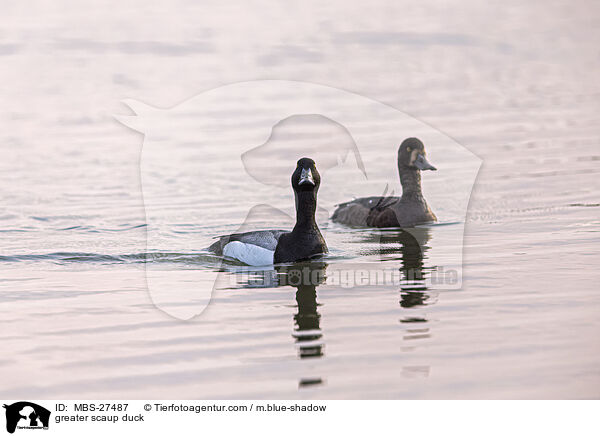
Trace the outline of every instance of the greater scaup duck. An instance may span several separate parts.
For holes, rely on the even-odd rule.
[[[421,188],[421,170],[436,170],[436,168],[427,161],[423,143],[418,138],[408,138],[401,143],[398,152],[398,168],[402,189],[402,197],[365,197],[341,204],[337,207],[332,217],[332,221],[347,225],[369,227],[411,227],[418,224],[436,221],[436,217],[427,204],[423,196]]]
[[[280,230],[268,230],[254,231],[223,236],[207,249],[215,254],[237,259],[245,264],[257,266],[293,262],[308,259],[327,252],[327,247],[316,223],[315,216],[317,201],[317,193],[320,183],[320,175],[313,160],[308,158],[302,158],[297,162],[297,166],[291,177],[292,186],[295,194],[296,214],[296,224],[291,232]]]

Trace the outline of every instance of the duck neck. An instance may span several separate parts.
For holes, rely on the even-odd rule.
[[[402,198],[409,198],[422,199],[421,178],[421,171],[418,169],[405,166],[399,166],[399,171],[400,179],[402,187]]]
[[[296,212],[296,223],[294,230],[298,229],[299,230],[315,228],[316,224],[315,215],[317,203],[316,196],[316,192],[314,191],[301,191],[295,192]]]

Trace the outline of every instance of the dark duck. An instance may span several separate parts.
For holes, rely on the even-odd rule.
[[[364,227],[412,227],[416,225],[436,221],[436,217],[427,204],[421,189],[421,171],[428,170],[436,170],[436,168],[427,161],[425,149],[423,144],[418,138],[408,138],[402,142],[398,150],[398,157],[397,161],[400,180],[402,187],[402,197],[391,196],[385,197],[363,197],[339,205],[333,214],[332,221],[346,225]]]
[[[294,262],[313,258],[327,252],[327,247],[324,239],[320,232],[315,219],[315,215],[317,204],[317,194],[320,184],[320,175],[313,160],[308,158],[302,158],[297,162],[297,166],[291,177],[291,181],[295,196],[296,216],[296,223],[291,232],[283,230],[261,230],[222,236],[207,249],[218,255],[236,259],[246,264],[255,266]]]

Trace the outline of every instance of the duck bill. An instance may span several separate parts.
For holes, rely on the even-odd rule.
[[[414,166],[420,170],[433,170],[433,171],[437,170],[437,168],[427,161],[427,160],[423,154],[419,154],[418,158],[414,161]]]
[[[299,185],[309,184],[313,186],[315,186],[315,182],[311,171],[310,168],[308,169],[302,169],[301,176],[300,175]]]

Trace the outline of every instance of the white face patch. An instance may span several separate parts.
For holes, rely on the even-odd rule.
[[[223,254],[224,256],[236,259],[250,266],[260,266],[273,265],[274,261],[274,251],[252,244],[248,244],[238,241],[232,241],[225,245],[223,249]]]
[[[418,150],[413,150],[411,153],[409,163],[409,165],[413,166],[414,164],[414,163],[418,157],[418,153],[419,154]]]

